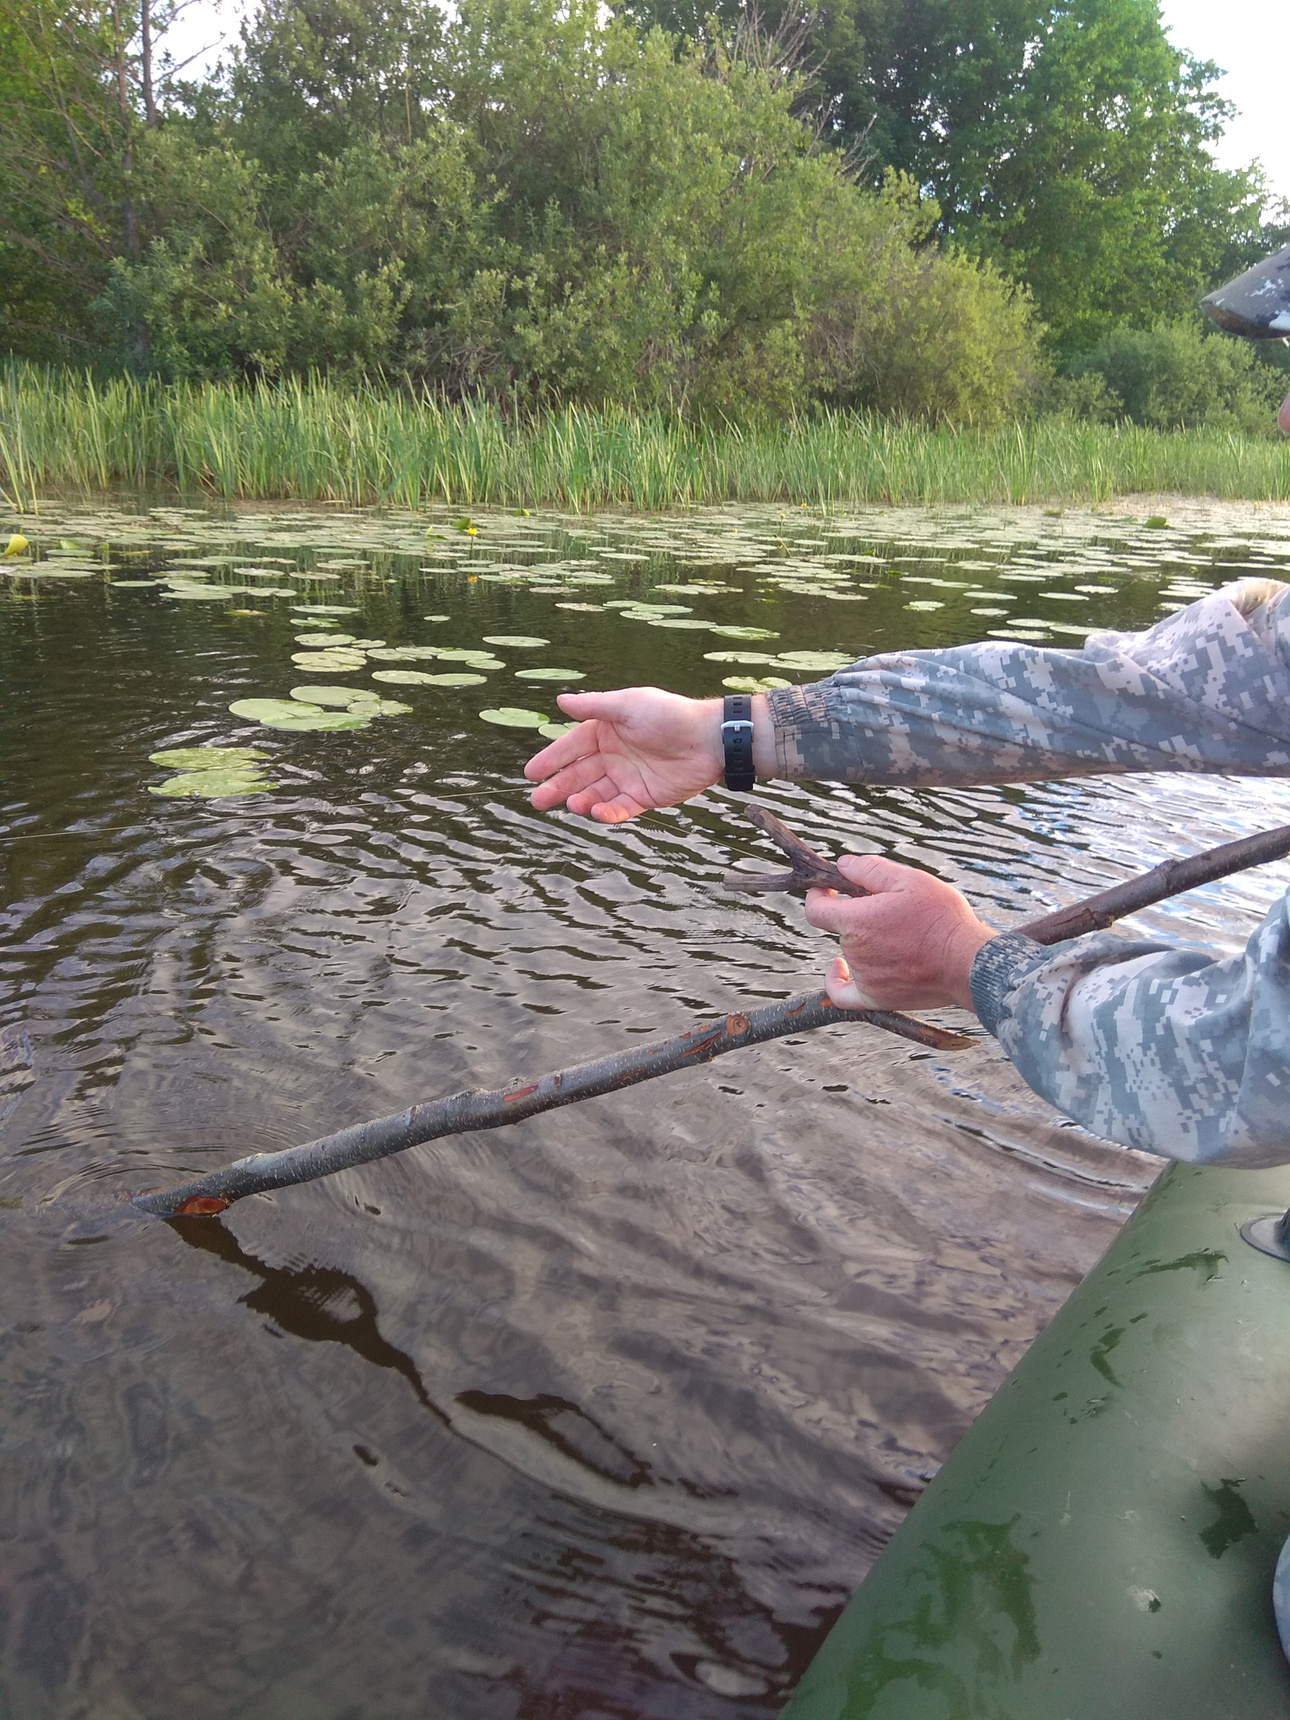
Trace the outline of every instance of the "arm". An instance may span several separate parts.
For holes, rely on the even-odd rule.
[[[759,777],[810,778],[931,786],[1154,770],[1232,771],[1245,774],[1290,775],[1290,588],[1267,581],[1250,581],[1198,601],[1141,634],[1093,634],[1081,652],[996,643],[872,656],[822,682],[754,698],[754,763]],[[560,695],[559,706],[580,725],[536,755],[526,768],[539,811],[565,803],[575,812],[609,823],[688,799],[721,779],[720,699],[694,701],[649,688]]]
[[[1290,588],[1269,581],[1249,581],[1194,603],[1140,634],[1094,633],[1079,652],[993,642],[944,650],[893,653],[870,657],[816,685],[774,691],[767,697],[780,776],[931,786],[1158,770],[1229,771],[1290,776]]]

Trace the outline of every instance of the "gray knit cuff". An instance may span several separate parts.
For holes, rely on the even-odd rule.
[[[997,1034],[997,1027],[1006,1010],[1007,997],[1023,977],[1050,957],[1050,951],[1021,932],[1000,934],[982,946],[975,957],[970,975],[970,989],[974,1008],[980,1020],[990,1033]]]

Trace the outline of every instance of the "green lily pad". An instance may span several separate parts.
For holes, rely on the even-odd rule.
[[[828,672],[843,668],[857,660],[848,654],[837,652],[792,651],[780,654],[773,662],[777,665],[805,671]]]
[[[357,614],[361,612],[358,606],[315,605],[311,604],[302,605],[298,604],[293,607],[293,614],[303,616],[335,616]]]
[[[141,580],[112,580],[110,583],[113,589],[139,589],[152,588],[156,583],[150,579]]]
[[[393,716],[407,714],[412,714],[414,708],[398,701],[388,700],[380,700],[376,707],[376,714],[383,716]],[[366,706],[360,707],[356,705],[352,710],[366,709]]]
[[[366,658],[361,654],[333,652],[292,652],[291,661],[299,667],[315,673],[349,673],[364,668]]]
[[[602,605],[576,602],[562,602],[555,605],[557,609],[574,612],[585,613],[602,613]]]
[[[246,771],[203,769],[179,774],[161,784],[149,786],[149,793],[166,798],[221,798],[268,792],[275,786],[260,776]]]
[[[422,620],[432,623],[440,623],[449,621],[451,616],[443,614],[431,614],[423,617]]]
[[[436,677],[420,671],[392,669],[394,670],[378,670],[373,672],[373,679],[389,683],[404,685],[427,685],[435,683]]]
[[[304,714],[324,714],[321,707],[311,707],[289,700],[252,698],[235,701],[228,708],[231,714],[248,721],[267,722],[277,719],[296,718]]]
[[[585,672],[580,670],[551,667],[530,669],[516,671],[517,678],[533,680],[576,680],[585,678]]]
[[[267,758],[268,754],[254,747],[219,747],[211,746],[163,750],[149,755],[150,763],[181,771],[212,770],[228,771],[254,767],[255,761]]]
[[[545,714],[522,708],[513,707],[487,708],[480,712],[481,719],[492,724],[522,728],[543,728],[550,720]]]
[[[419,677],[423,683],[440,687],[457,687],[481,685],[487,685],[487,677],[481,674],[450,672],[441,674],[429,674]]]
[[[543,737],[549,740],[554,740],[580,725],[574,722],[548,722],[541,725],[537,732]]]
[[[548,645],[550,641],[534,636],[524,636],[483,636],[483,643],[495,646],[508,646],[518,648],[536,648]]]
[[[354,645],[356,641],[352,635],[318,633],[296,635],[296,643],[308,647],[331,649]]]
[[[294,732],[332,731],[362,729],[369,726],[368,706],[360,707],[359,711],[319,711],[311,715],[311,707],[298,704],[294,709],[302,714],[298,716],[261,719],[262,725],[269,728]]]
[[[728,689],[752,693],[759,693],[790,687],[793,683],[778,677],[759,678],[744,676],[731,676],[723,679],[721,684]]]
[[[359,701],[377,702],[377,696],[367,689],[328,685],[304,685],[291,689],[290,700],[317,707],[335,706],[345,708]]]
[[[731,663],[743,665],[769,665],[775,663],[778,659],[768,653],[729,651],[704,653],[704,660],[719,663]]]
[[[715,634],[725,637],[753,640],[774,639],[780,637],[777,631],[748,626],[728,625],[713,625],[711,631]]]

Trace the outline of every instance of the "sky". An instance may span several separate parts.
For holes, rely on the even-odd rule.
[[[1219,88],[1240,110],[1215,153],[1222,167],[1243,167],[1256,158],[1261,161],[1274,193],[1290,201],[1290,7],[1285,0],[1226,0],[1218,6],[1211,0],[1161,0],[1162,19],[1176,45],[1223,68],[1226,74]],[[172,34],[171,43],[177,60],[204,48],[208,50],[189,71],[190,76],[214,62],[221,38],[235,39],[240,18],[249,0],[194,0]]]

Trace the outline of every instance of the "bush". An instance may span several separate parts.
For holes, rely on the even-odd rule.
[[[1286,390],[1285,377],[1249,343],[1215,332],[1207,332],[1198,318],[1158,323],[1151,331],[1120,327],[1071,363],[1053,391],[1050,403],[1069,414],[1103,422],[1127,419],[1144,426],[1166,430],[1203,426],[1272,434],[1276,412]]]

